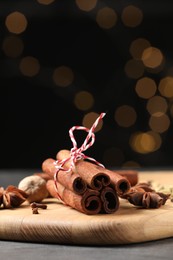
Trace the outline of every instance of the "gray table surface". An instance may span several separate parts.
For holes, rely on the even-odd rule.
[[[34,259],[41,260],[45,259],[48,260],[61,259],[68,260],[72,259],[77,260],[93,259],[97,260],[108,259],[114,259],[121,260],[125,259],[132,260],[153,259],[151,260],[160,259],[173,259],[173,238],[167,238],[167,239],[135,244],[126,245],[104,246],[92,246],[70,245],[49,244],[37,243],[24,242],[4,241],[0,241],[0,260],[6,260],[10,259],[17,260],[27,260]],[[39,171],[40,170],[20,170],[0,170],[0,186],[5,187],[10,184],[17,185],[21,179],[27,176]]]

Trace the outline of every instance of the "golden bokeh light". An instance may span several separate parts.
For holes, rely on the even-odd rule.
[[[32,77],[38,74],[40,69],[40,66],[39,61],[35,58],[31,56],[27,56],[27,57],[22,58],[19,65],[20,70],[23,75],[30,77]]]
[[[110,166],[110,167],[112,166],[121,165],[124,160],[124,156],[122,150],[119,150],[121,149],[114,147],[112,147],[108,149],[104,152],[103,158],[104,164],[106,164]]]
[[[153,152],[159,149],[161,145],[162,141],[162,140],[159,134],[157,133],[151,132],[153,131],[150,131],[146,132],[142,132],[134,133],[130,138],[129,143],[131,147],[134,151],[138,153],[145,154]]]
[[[101,9],[97,12],[96,21],[101,28],[105,29],[109,29],[115,26],[117,21],[117,15],[115,11],[113,9],[108,7],[105,7]]]
[[[71,85],[74,79],[74,75],[72,69],[66,66],[61,66],[57,68],[56,68],[53,73],[53,80],[55,83],[57,85],[61,87],[66,87],[70,85],[70,83]]]
[[[90,92],[86,91],[82,91],[78,92],[75,96],[74,101],[75,106],[79,109],[82,110],[85,110],[83,111],[90,109],[93,105],[94,104],[94,100],[93,96]]]
[[[145,66],[151,68],[155,68],[159,67],[163,63],[164,59],[163,55],[160,49],[153,47],[149,47],[145,49],[142,54],[142,60]]]
[[[146,107],[148,111],[150,114],[151,115],[157,117],[162,116],[160,115],[165,114],[168,108],[168,106],[167,102],[164,97],[159,96],[155,96],[151,98],[150,98],[147,103],[147,107]]]
[[[13,58],[15,58],[21,55],[23,51],[24,47],[23,42],[19,37],[15,36],[9,36],[5,38],[2,45],[2,49],[6,55],[7,56]]]
[[[139,38],[135,40],[131,43],[130,48],[130,50],[129,48],[131,54],[134,59],[138,59],[140,60],[142,58],[142,54],[144,50],[150,46],[150,42],[147,40],[143,38]]]
[[[123,105],[121,106],[116,109],[114,117],[116,122],[118,122],[116,123],[122,127],[128,127],[132,126],[135,122],[137,117],[135,109],[132,107],[127,105]]]
[[[144,77],[140,79],[139,79],[136,84],[135,90],[139,97],[146,99],[148,99],[154,96],[156,92],[157,88],[156,84],[154,80],[148,77]]]
[[[99,116],[99,114],[95,112],[90,112],[86,114],[83,118],[82,123],[84,127],[85,125],[85,127],[90,129],[95,121]],[[96,127],[94,132],[98,132],[100,129],[101,131],[101,129],[103,125],[103,120],[102,120],[98,123],[97,127]]]
[[[97,0],[86,0],[88,1],[84,0],[75,0],[76,4],[78,7],[80,9],[84,11],[90,11],[95,8],[96,4],[97,4]]]
[[[139,25],[142,21],[143,19],[143,15],[142,10],[135,6],[131,5],[128,6],[123,9],[121,18],[123,23],[124,23],[125,26],[130,27],[135,27]]]
[[[125,66],[125,71],[126,75],[130,78],[137,79],[141,77],[143,75],[144,71],[144,67],[142,62],[137,60],[132,59],[128,61],[127,62]]]
[[[151,116],[149,121],[149,125],[152,130],[158,133],[162,133],[168,130],[168,129],[170,125],[170,120],[168,116],[169,115],[163,114],[162,115],[155,117],[156,116]]]
[[[37,0],[37,2],[44,5],[48,5],[54,2],[56,0]]]
[[[21,13],[16,11],[17,12],[14,12],[10,14],[6,17],[5,24],[9,32],[17,34],[23,33],[26,29],[27,27],[27,23],[28,23],[26,18],[24,14]]]
[[[158,88],[162,96],[169,98],[172,98],[173,96],[173,77],[168,77],[170,76],[166,77],[162,79],[161,80],[159,84]]]

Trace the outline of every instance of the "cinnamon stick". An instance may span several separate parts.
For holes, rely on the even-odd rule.
[[[101,205],[102,207],[101,201],[99,196],[100,194],[100,192],[96,190],[87,189],[84,194],[81,195],[77,194],[70,190],[64,187],[64,186],[57,182],[58,194],[57,193],[55,189],[54,181],[52,180],[48,180],[46,186],[47,184],[47,189],[51,195],[51,196],[55,198],[59,198],[58,195],[59,194],[65,204],[83,213],[90,215],[98,214],[101,210]]]
[[[113,171],[118,173],[118,174],[127,178],[131,185],[132,186],[136,185],[138,182],[138,172],[135,170],[127,170],[123,169],[125,170],[115,170]]]
[[[79,174],[70,172],[67,173],[66,171],[59,170],[57,176],[57,181],[70,190],[73,191],[78,194],[82,194],[86,191],[87,185],[85,181],[81,178]],[[55,159],[49,158],[45,160],[44,160],[42,164],[42,169],[44,173],[46,173],[53,179],[55,174],[57,171],[56,165],[55,162],[57,161],[53,160]]]
[[[74,173],[78,173],[85,182],[93,189],[97,190],[101,190],[104,186],[108,186],[110,183],[110,178],[106,174],[101,171],[97,169],[97,166],[91,163],[84,161],[85,160],[81,160],[76,163],[75,168],[71,169]],[[70,155],[70,151],[68,150],[60,150],[57,154],[56,156],[57,160],[62,160],[69,157]],[[65,167],[70,167],[70,161],[68,161],[65,165]],[[100,168],[102,169],[101,166]]]
[[[102,203],[102,209],[103,213],[109,213],[107,214],[113,213],[117,211],[119,207],[119,198],[115,190],[110,187],[106,186],[108,187],[106,187],[101,191],[101,195],[100,195]]]
[[[81,160],[76,163],[75,168],[71,169],[76,173],[78,173],[81,177],[92,189],[101,190],[104,186],[108,186],[111,183],[115,189],[120,195],[125,193],[129,190],[131,186],[129,181],[128,181],[126,177],[124,177],[117,173],[99,166],[93,163],[82,160]],[[70,155],[70,151],[66,150],[60,150],[57,154],[56,156],[57,160],[62,160],[69,157]],[[67,167],[69,166],[65,164],[66,168]]]

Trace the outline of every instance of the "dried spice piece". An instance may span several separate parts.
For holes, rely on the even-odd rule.
[[[38,209],[37,207],[33,208],[32,209],[32,213],[35,214],[39,214]]]
[[[140,192],[140,191],[138,192],[134,191],[136,192],[131,192],[127,194],[126,195],[126,199],[132,204],[136,206],[142,206],[140,207],[144,206],[142,204],[143,196],[144,192]]]
[[[150,184],[151,186],[156,192],[166,194],[170,194],[169,198],[171,201],[172,203],[173,201],[173,185],[169,185],[167,183],[166,185],[154,182],[155,181],[150,181]]]
[[[139,206],[145,208],[158,208],[165,204],[168,198],[169,198],[169,194],[166,194],[154,192],[146,192],[136,191],[138,192],[133,192],[126,194],[126,199],[132,204],[136,206]]]
[[[72,207],[83,213],[88,214],[109,213],[107,214],[113,213],[118,210],[119,206],[119,194],[125,193],[129,190],[131,186],[127,178],[105,168],[93,163],[85,161],[82,159],[76,162],[72,169],[70,163],[70,159],[66,161],[70,155],[70,151],[66,150],[62,150],[57,153],[56,159],[59,161],[57,162],[51,158],[46,159],[42,164],[42,170],[44,174],[49,174],[52,179],[47,179],[47,184],[46,184],[49,194],[53,197],[60,199],[63,203]],[[58,163],[60,161],[65,161],[62,169],[57,169]],[[69,172],[64,169],[71,169]],[[56,177],[56,183],[55,180],[55,175]]]
[[[27,200],[29,203],[34,202],[40,202],[45,198],[48,196],[48,192],[46,188],[46,181],[42,178],[40,176],[32,175],[24,178],[19,182],[18,187],[18,188],[22,190],[28,195]]]
[[[134,186],[132,186],[128,192],[129,193],[127,193],[120,195],[120,197],[126,199],[128,196],[128,194],[133,193],[137,193],[142,192],[140,193],[149,192],[154,192],[154,191],[151,187],[150,183],[149,183],[141,182],[143,183],[139,183]]]
[[[47,209],[47,205],[42,203],[33,202],[30,204],[32,211],[32,213],[35,214],[39,214],[38,209],[39,208],[43,209]]]
[[[143,207],[146,208],[157,208],[161,207],[162,204],[163,206],[163,198],[156,193],[146,192],[143,194],[142,203]]]
[[[87,189],[84,194],[80,195],[68,189],[59,183],[57,181],[58,194],[55,188],[54,180],[48,180],[47,183],[47,188],[52,197],[59,199],[59,194],[64,204],[69,206],[83,213],[90,215],[98,214],[101,210],[102,205],[100,197],[100,192],[96,190]]]
[[[151,192],[155,191],[152,187],[150,182],[143,182],[139,183],[132,187],[132,188],[136,189],[135,188],[139,190],[140,189],[141,189],[147,192]]]
[[[102,167],[94,163],[82,160],[80,160],[76,162],[75,167],[71,170],[75,173],[78,173],[82,179],[86,182],[91,189],[97,190],[101,190],[102,188],[111,184],[119,194],[123,194],[129,191],[129,190],[131,186],[127,178],[122,176],[117,173]],[[56,154],[56,159],[61,161],[69,157],[70,155],[70,151],[68,150],[61,150]],[[65,164],[67,168],[70,166]]]
[[[157,194],[161,197],[162,197],[163,200],[162,205],[164,205],[169,198],[170,200],[170,194],[168,193],[157,192]]]
[[[83,160],[79,160],[75,165],[72,170],[72,175],[77,174],[78,174],[81,179],[87,183],[91,189],[98,190],[100,190],[103,189],[101,188],[110,184],[110,178],[104,173],[103,172],[103,168],[97,165]],[[68,150],[61,150],[57,153],[56,158],[59,161],[65,160],[70,157],[70,151]],[[70,167],[70,161],[67,161],[64,165],[65,168],[69,169]],[[64,174],[68,175],[65,171]]]
[[[117,211],[119,207],[119,198],[116,192],[113,188],[106,186],[108,187],[103,188],[102,192],[101,190],[101,195],[100,195],[102,203],[102,212],[105,213],[109,214],[113,213]]]
[[[22,190],[21,190],[14,186],[13,185],[9,185],[5,190],[2,186],[0,189],[0,202],[4,209],[5,208],[13,208],[18,207],[27,199],[28,195]]]
[[[33,203],[30,204],[31,208],[36,208],[47,209],[47,205],[46,204],[33,202]]]
[[[49,158],[45,160],[44,160],[42,164],[42,167],[43,173],[47,174],[52,178],[50,179],[54,179],[54,176],[58,170],[57,178],[57,181],[70,190],[78,194],[82,194],[86,191],[87,185],[85,181],[80,177],[78,173],[71,172],[71,171],[67,173],[66,171],[59,170],[56,168],[56,162],[53,158]]]
[[[118,173],[118,174],[127,178],[131,185],[131,186],[135,186],[138,182],[138,171],[134,170],[127,170],[123,169],[125,170],[121,169],[123,170],[114,170],[114,172]]]

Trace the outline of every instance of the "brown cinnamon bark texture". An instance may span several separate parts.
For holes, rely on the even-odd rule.
[[[57,194],[53,180],[48,180],[47,183],[47,189],[51,195],[51,196],[55,198],[59,198],[58,195],[59,194],[65,204],[83,213],[90,215],[98,214],[101,210],[102,206],[101,200],[99,196],[100,194],[100,192],[96,190],[87,189],[84,194],[81,195],[77,194],[70,190],[64,187],[64,186],[57,182],[58,194]]]
[[[72,191],[73,191],[78,194],[82,194],[86,191],[87,185],[85,181],[76,173],[59,170],[57,176],[57,181],[65,187]],[[55,174],[57,171],[56,165],[55,162],[57,161],[53,160],[55,159],[49,158],[42,162],[42,168],[43,172],[49,174],[49,176],[53,179]]]
[[[92,163],[87,162],[83,160],[81,160],[77,162],[76,161],[75,168],[72,169],[73,172],[79,174],[79,175],[92,189],[97,190],[101,190],[104,186],[108,186],[110,183],[110,178],[101,170],[104,168],[100,167],[101,168],[97,169],[97,165],[95,165]],[[66,150],[62,150],[58,152],[56,156],[57,160],[62,160],[70,157],[70,151]],[[65,165],[65,167],[70,167],[70,161],[68,161]]]
[[[103,188],[102,192],[101,190],[101,195],[100,195],[102,203],[102,209],[103,213],[109,213],[107,214],[113,213],[117,211],[119,207],[119,198],[115,190],[110,187],[106,186],[108,187]]]
[[[78,173],[85,182],[93,189],[101,190],[102,188],[111,184],[112,184],[115,189],[120,195],[125,193],[128,192],[131,186],[129,180],[128,182],[127,178],[122,176],[117,173],[104,168],[93,163],[82,160],[76,162],[75,166],[76,167],[71,170],[77,173]],[[62,150],[58,152],[56,156],[57,160],[62,160],[68,158],[70,155],[70,151],[66,150]],[[66,167],[69,167],[69,164],[65,164]]]
[[[127,178],[131,185],[132,186],[136,185],[138,182],[138,172],[135,170],[115,170],[113,171],[118,173],[118,174]]]

